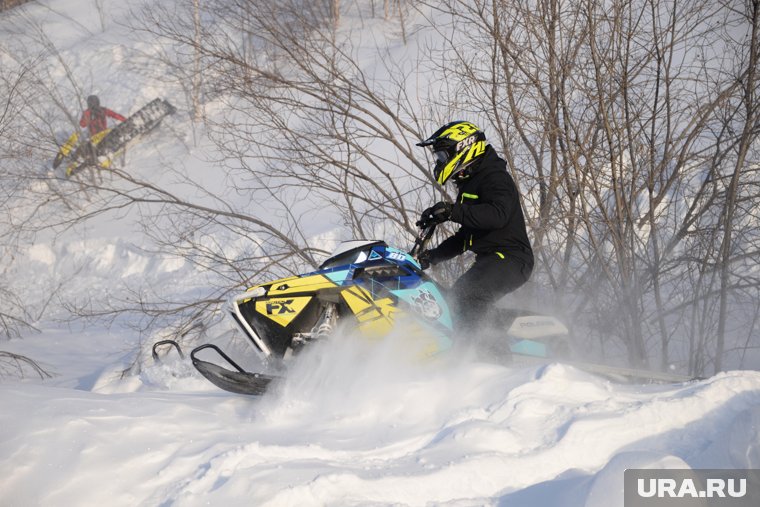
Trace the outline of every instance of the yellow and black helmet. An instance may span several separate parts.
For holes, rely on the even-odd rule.
[[[436,164],[434,168],[434,175],[438,183],[444,185],[451,177],[456,181],[466,176],[467,170],[479,157],[485,153],[486,145],[485,133],[472,123],[464,121],[453,121],[441,127],[427,139],[417,144],[417,146],[425,147],[429,146],[436,157]]]

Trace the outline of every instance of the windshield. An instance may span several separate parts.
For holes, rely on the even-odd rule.
[[[320,269],[326,269],[354,263],[352,264],[363,262],[369,259],[372,260],[372,255],[376,255],[380,258],[379,254],[374,254],[371,249],[376,246],[386,246],[383,241],[354,240],[341,243],[335,250],[332,255],[321,264]]]

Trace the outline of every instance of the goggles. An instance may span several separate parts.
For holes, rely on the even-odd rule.
[[[448,162],[449,158],[448,152],[444,151],[435,151],[431,149],[435,158],[438,163],[444,163]]]

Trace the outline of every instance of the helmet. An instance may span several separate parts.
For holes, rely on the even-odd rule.
[[[427,139],[416,145],[422,147],[429,146],[436,157],[436,164],[434,168],[434,175],[438,183],[443,185],[452,177],[456,182],[467,177],[468,173],[467,169],[481,156],[486,152],[485,134],[474,124],[464,121],[453,121],[441,127]]]
[[[98,96],[94,95],[91,95],[87,97],[87,104],[88,108],[93,109],[99,108],[100,106],[100,102]]]

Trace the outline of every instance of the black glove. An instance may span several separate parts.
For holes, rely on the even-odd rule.
[[[415,224],[420,228],[425,228],[431,225],[445,222],[449,220],[451,216],[452,204],[445,202],[439,202],[422,212],[420,219]]]
[[[417,259],[419,263],[422,270],[426,270],[433,264],[432,259],[431,250],[426,250],[417,255]]]

